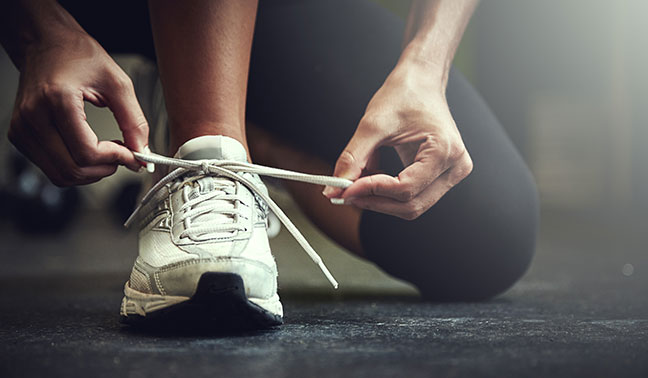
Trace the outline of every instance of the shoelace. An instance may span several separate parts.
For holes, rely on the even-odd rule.
[[[201,171],[206,175],[214,175],[226,177],[239,182],[263,200],[309,256],[321,270],[333,287],[337,288],[338,284],[320,257],[288,217],[275,202],[254,183],[237,172],[244,172],[283,179],[303,182],[318,185],[324,185],[345,188],[353,184],[350,180],[328,176],[306,174],[244,162],[229,160],[186,160],[168,157],[152,153],[142,153],[134,152],[135,157],[139,160],[148,163],[147,169],[151,171],[153,167],[149,164],[159,164],[177,168],[171,172],[157,183],[147,192],[131,215],[124,224],[128,228],[143,210],[151,208],[157,204],[167,194],[159,190],[164,186],[191,171]]]
[[[237,201],[242,201],[243,198],[239,195],[232,193],[236,185],[233,181],[223,178],[214,178],[211,184],[212,190],[208,193],[200,194],[193,198],[191,193],[189,199],[178,209],[179,215],[177,222],[182,223],[187,222],[187,227],[179,235],[180,238],[186,237],[194,241],[204,241],[211,238],[210,234],[217,233],[233,233],[247,230],[237,221],[241,218],[245,218],[245,215],[233,204]],[[205,176],[195,176],[184,182],[198,182]],[[214,222],[215,216],[221,219],[232,220],[228,222]]]

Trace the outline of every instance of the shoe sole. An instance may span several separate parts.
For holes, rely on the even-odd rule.
[[[191,297],[168,296],[140,293],[130,288],[127,283],[121,309],[121,322],[132,326],[171,329],[196,329],[218,331],[249,330],[257,330],[275,327],[283,323],[282,316],[271,312],[247,298],[243,281],[239,275],[233,273],[207,272],[200,277],[196,291]],[[277,296],[274,300],[273,307],[277,307],[280,303]]]

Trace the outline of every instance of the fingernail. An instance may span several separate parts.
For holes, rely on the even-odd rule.
[[[155,169],[155,165],[152,163],[147,163],[146,165],[146,169],[148,173],[154,173]],[[145,146],[147,147],[144,147],[144,151],[146,154],[150,154],[151,152],[149,146]]]
[[[323,194],[326,198],[327,197],[332,194],[333,190],[333,188],[329,186],[326,186],[324,190],[322,192],[322,196]]]
[[[350,197],[346,198],[330,198],[330,202],[334,205],[348,205],[352,204],[354,198],[353,197]]]

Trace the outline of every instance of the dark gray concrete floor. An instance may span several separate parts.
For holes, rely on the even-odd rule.
[[[134,236],[96,221],[94,216],[87,216],[74,227],[75,232],[59,238],[29,238],[16,234],[6,222],[0,233],[5,242],[0,251],[3,262],[0,273],[0,377],[27,376],[124,376],[218,376],[316,377],[449,376],[596,376],[601,377],[648,376],[648,264],[646,223],[636,223],[632,228],[562,217],[545,218],[536,261],[522,281],[506,294],[489,302],[440,304],[422,302],[407,286],[377,277],[370,285],[361,283],[378,273],[361,273],[361,281],[346,273],[340,279],[344,289],[334,294],[319,282],[300,284],[301,276],[288,274],[286,269],[315,273],[311,266],[292,265],[286,255],[277,256],[284,276],[281,293],[286,309],[286,324],[278,330],[240,335],[189,335],[138,333],[119,325],[117,313],[123,284],[133,254]],[[323,258],[332,260],[332,271],[343,265],[360,271],[368,268],[335,261],[331,252]]]

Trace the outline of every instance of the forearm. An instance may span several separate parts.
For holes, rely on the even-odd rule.
[[[242,129],[244,123],[246,92],[250,54],[257,4],[257,0],[231,1],[220,1],[205,0],[189,2],[170,0],[150,1],[151,18],[160,71],[171,128],[172,149],[179,147],[173,142],[209,133],[209,129],[225,127]],[[181,136],[173,134],[190,132],[198,135]]]
[[[39,48],[47,44],[61,43],[74,35],[86,34],[81,27],[67,11],[54,0],[9,0],[0,2],[0,42],[16,66],[20,71],[31,48]]]
[[[399,64],[414,65],[424,69],[429,79],[439,85],[444,91],[452,61],[465,29],[473,12],[479,0],[414,0],[411,7],[404,39],[404,49]]]

